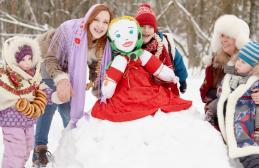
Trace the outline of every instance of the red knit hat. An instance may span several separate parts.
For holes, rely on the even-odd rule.
[[[153,27],[156,33],[157,29],[157,27],[156,18],[154,13],[151,8],[151,7],[148,3],[144,3],[140,5],[136,13],[135,18],[138,22],[140,25],[141,26],[145,25],[149,25]]]

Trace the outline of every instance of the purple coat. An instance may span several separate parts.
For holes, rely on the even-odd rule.
[[[88,76],[86,75],[88,70],[87,67],[87,60],[88,50],[87,33],[84,28],[84,24],[88,19],[88,18],[92,12],[99,4],[96,4],[89,9],[84,18],[69,20],[63,23],[56,31],[51,42],[50,48],[54,48],[54,54],[65,71],[67,69],[74,93],[71,99],[71,109],[70,114],[72,123],[76,123],[84,114],[85,96],[85,87]],[[97,80],[99,81],[98,88],[100,91],[101,84],[103,79],[105,75],[105,66],[110,62],[111,56],[111,49],[108,40],[107,40],[102,61],[100,68],[100,74]]]

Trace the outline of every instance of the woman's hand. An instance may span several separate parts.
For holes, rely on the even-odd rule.
[[[57,82],[56,92],[57,90],[57,95],[60,101],[64,102],[64,103],[69,101],[71,96],[72,96],[72,87],[69,80],[67,79],[63,79]]]
[[[251,94],[253,101],[254,99],[255,104],[259,104],[259,88],[254,89],[252,91],[254,92]]]

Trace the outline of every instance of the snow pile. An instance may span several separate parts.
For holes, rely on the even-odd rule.
[[[133,168],[155,168],[160,167],[167,168],[171,167],[182,168],[230,168],[231,166],[227,155],[227,151],[220,134],[212,127],[207,122],[203,121],[199,112],[193,107],[189,110],[167,114],[159,112],[153,117],[151,116],[134,121],[121,123],[116,123],[98,120],[93,118],[87,123],[84,119],[80,120],[78,128],[65,133],[66,141],[55,153],[56,158],[55,167],[70,168]]]

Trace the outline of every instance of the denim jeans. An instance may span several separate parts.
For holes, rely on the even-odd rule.
[[[70,119],[70,102],[66,103],[58,105],[53,103],[52,105],[47,105],[45,111],[45,112],[37,121],[36,126],[35,141],[35,145],[47,145],[48,143],[48,136],[50,128],[54,113],[56,113],[55,112],[57,108],[62,120],[64,128],[66,127]],[[56,90],[53,80],[49,79],[45,79],[43,80],[51,89]]]

